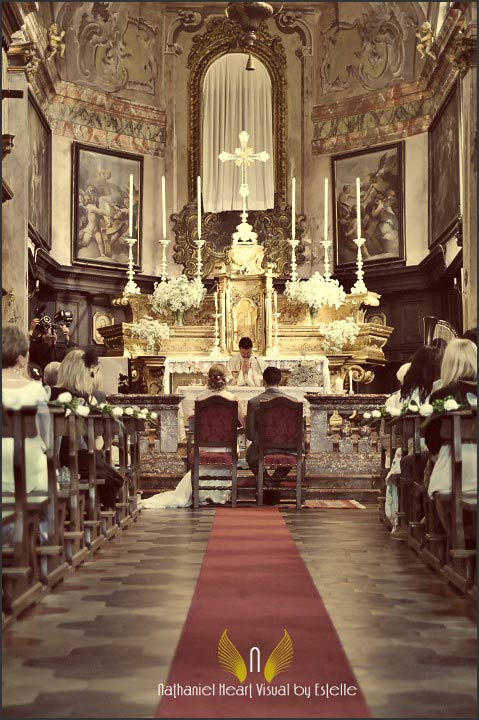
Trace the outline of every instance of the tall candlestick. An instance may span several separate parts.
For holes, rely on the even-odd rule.
[[[361,239],[361,216],[360,193],[360,179],[358,176],[356,179],[356,188],[357,210],[357,237]]]
[[[273,290],[273,305],[274,313],[277,313],[278,309],[278,300],[277,291],[275,290]]]
[[[201,239],[202,228],[201,227],[201,178],[199,175],[197,178],[197,219],[198,239]]]
[[[165,176],[162,176],[162,224],[163,238],[166,239],[166,193]]]
[[[216,314],[218,314],[218,291],[215,291],[214,295],[215,313]]]
[[[328,238],[328,178],[325,178],[324,189],[324,239],[327,240]]]
[[[353,394],[353,374],[352,370],[349,370],[349,393],[352,394]]]
[[[295,225],[296,209],[296,203],[295,199],[296,189],[296,180],[294,176],[292,179],[292,224],[291,237],[293,241],[295,238],[295,233],[296,229]]]
[[[134,175],[130,174],[129,183],[129,237],[132,238],[133,232],[133,176]]]

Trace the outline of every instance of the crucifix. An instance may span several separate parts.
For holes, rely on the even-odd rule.
[[[234,153],[229,153],[224,151],[219,154],[219,160],[222,162],[233,160],[236,166],[241,167],[241,183],[239,193],[242,198],[242,209],[241,218],[242,222],[237,227],[237,232],[233,234],[234,243],[256,243],[257,233],[252,232],[252,226],[247,223],[248,214],[247,209],[247,198],[249,195],[249,188],[247,182],[247,168],[252,165],[254,161],[258,160],[262,162],[268,161],[270,157],[266,151],[255,153],[253,148],[248,146],[249,135],[245,130],[239,134],[240,146],[235,149]]]

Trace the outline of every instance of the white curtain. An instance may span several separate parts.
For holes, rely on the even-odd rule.
[[[223,151],[232,153],[240,144],[239,133],[244,130],[250,134],[248,145],[258,152],[266,150],[271,158],[265,163],[257,161],[247,168],[247,182],[249,187],[248,210],[262,210],[274,207],[274,181],[272,115],[272,90],[270,77],[265,66],[255,57],[256,71],[250,72],[245,70],[247,55],[238,53],[224,55],[213,63],[206,73],[203,88],[202,163],[203,207],[205,212],[217,212],[242,209],[242,200],[239,193],[241,178],[241,169],[235,165],[234,161],[220,162],[218,155]]]

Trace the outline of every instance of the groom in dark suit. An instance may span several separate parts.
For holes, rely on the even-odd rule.
[[[247,450],[246,457],[249,467],[257,477],[259,460],[258,419],[259,406],[261,401],[268,400],[281,396],[295,400],[283,392],[278,387],[281,380],[281,372],[277,367],[268,366],[263,373],[263,383],[265,387],[265,391],[249,400],[247,408],[246,429],[246,435],[247,439],[252,441]],[[276,468],[272,477],[270,480],[277,482],[285,478],[294,463],[292,462],[292,466]],[[264,477],[269,479],[267,473],[264,473]]]

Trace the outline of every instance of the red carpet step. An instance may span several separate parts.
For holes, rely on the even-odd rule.
[[[160,701],[157,717],[166,718],[368,718],[369,711],[330,618],[279,511],[275,508],[259,508],[231,509],[217,509],[211,536],[195,592],[167,683],[159,687]]]

